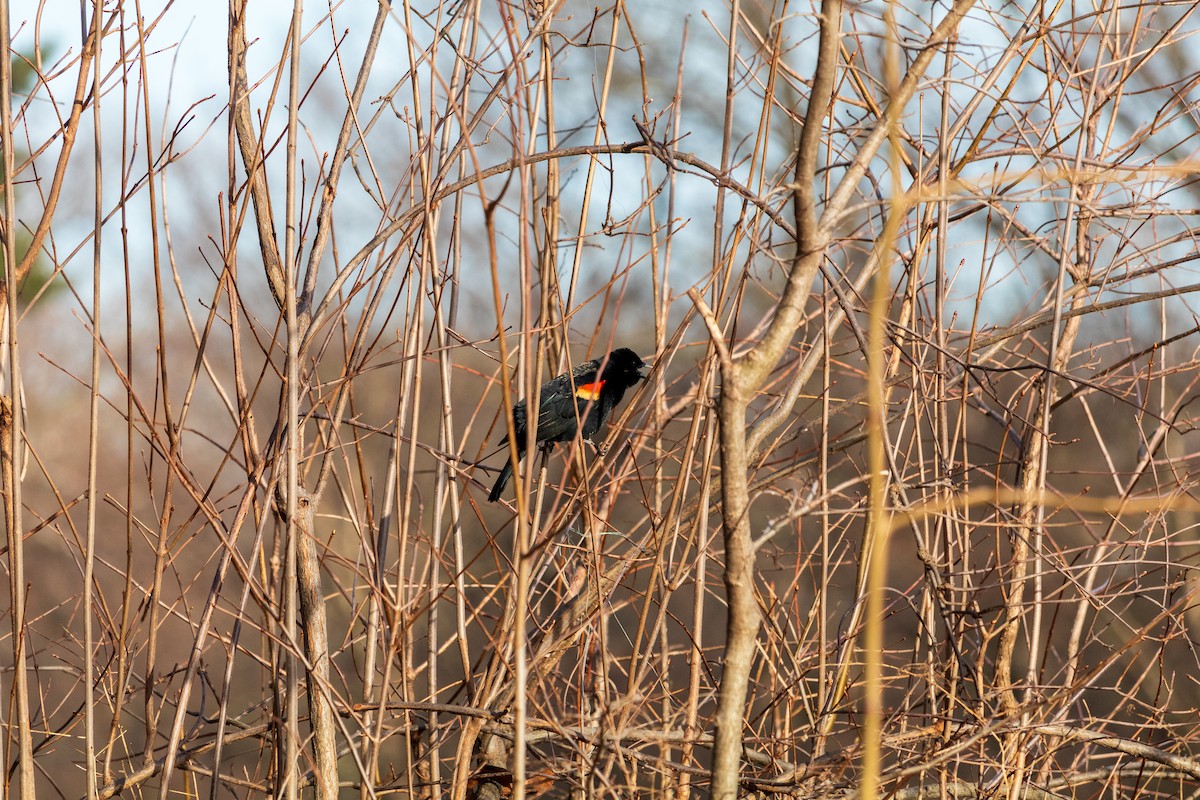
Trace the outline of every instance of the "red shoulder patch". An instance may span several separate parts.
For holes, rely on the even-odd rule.
[[[605,382],[604,380],[578,385],[575,388],[575,396],[583,400],[590,401],[595,401],[599,399],[601,390]]]

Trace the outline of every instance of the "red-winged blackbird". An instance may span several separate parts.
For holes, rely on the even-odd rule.
[[[638,355],[628,348],[620,348],[599,359],[588,361],[576,367],[568,374],[562,374],[545,383],[539,390],[538,418],[534,441],[545,448],[557,442],[572,441],[578,432],[586,440],[600,431],[609,415],[623,397],[626,390],[643,377],[640,371],[647,366]],[[526,402],[522,400],[513,406],[513,418],[518,457],[523,457],[528,439]],[[510,456],[488,496],[491,502],[497,501],[515,468]],[[507,434],[501,442],[508,442]]]

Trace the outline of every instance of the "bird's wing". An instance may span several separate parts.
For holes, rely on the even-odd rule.
[[[565,401],[570,395],[572,387],[571,376],[563,374],[556,377],[542,386],[539,397],[538,420],[539,431],[545,431],[547,425],[554,425],[562,417],[562,409],[570,405]]]
[[[599,399],[601,394],[601,390],[605,383],[604,379],[600,377],[599,371],[600,361],[593,360],[580,365],[572,372],[573,384],[573,392],[581,406]]]
[[[585,405],[598,397],[599,387],[595,366],[592,362],[579,366],[569,375],[561,375],[544,385],[539,400],[539,412],[538,416],[539,438],[546,436],[556,436],[563,432],[565,425],[572,424]],[[580,406],[580,411],[576,411],[576,405]]]

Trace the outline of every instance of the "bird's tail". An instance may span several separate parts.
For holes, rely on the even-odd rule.
[[[488,497],[489,502],[496,502],[500,497],[505,486],[512,475],[513,471],[513,464],[510,458],[504,465]]]

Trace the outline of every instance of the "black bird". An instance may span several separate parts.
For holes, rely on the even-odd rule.
[[[545,448],[557,442],[571,442],[578,433],[588,440],[600,431],[611,412],[622,399],[627,389],[643,378],[641,370],[647,366],[638,355],[628,348],[620,348],[599,359],[587,361],[577,366],[569,373],[560,375],[545,383],[539,390],[538,418],[534,441]],[[513,419],[518,457],[524,457],[527,440],[527,403],[523,400],[513,406]],[[498,476],[489,496],[491,502],[498,500],[514,469],[514,464],[510,457]],[[509,441],[506,434],[501,443]]]

